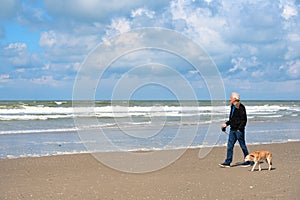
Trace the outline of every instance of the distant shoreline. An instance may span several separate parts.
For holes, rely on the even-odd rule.
[[[47,155],[36,155],[22,156],[16,157],[12,156],[4,158],[0,158],[0,160],[12,160],[16,159],[33,158],[39,158],[57,156],[79,155],[90,155],[100,153],[108,154],[111,153],[122,153],[139,152],[143,153],[144,152],[150,152],[169,151],[184,150],[186,151],[205,148],[211,148],[209,149],[226,147],[226,144],[219,144],[221,145],[216,145],[206,146],[204,145],[192,146],[185,148],[184,147],[171,149],[134,149],[126,151],[106,151],[92,152],[88,151],[80,152],[62,152],[57,154]],[[300,140],[291,140],[289,141],[267,142],[255,143],[248,143],[248,146],[257,146],[264,145],[281,144],[296,143],[300,142]],[[240,148],[238,143],[234,146],[236,146],[236,148]]]

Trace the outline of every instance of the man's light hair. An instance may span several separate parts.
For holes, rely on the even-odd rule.
[[[232,92],[231,97],[237,100],[240,100],[240,95],[238,93],[234,92]]]

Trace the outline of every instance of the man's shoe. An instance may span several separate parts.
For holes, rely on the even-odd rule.
[[[220,163],[219,166],[223,168],[229,168],[230,166],[230,164],[226,163]]]
[[[248,161],[243,163],[239,166],[243,167],[247,167],[251,166],[251,165],[250,161]]]

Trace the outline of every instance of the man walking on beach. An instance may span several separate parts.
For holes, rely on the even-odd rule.
[[[245,140],[245,128],[247,121],[247,116],[245,107],[240,101],[240,95],[237,93],[233,92],[230,97],[231,108],[230,112],[229,119],[226,123],[222,125],[222,130],[225,130],[227,126],[230,126],[230,130],[228,139],[227,148],[227,157],[224,163],[219,164],[220,167],[230,167],[230,163],[232,162],[233,154],[233,149],[236,142],[237,141],[238,141],[241,148],[245,157],[249,154],[248,151]],[[250,166],[250,162],[243,162],[242,166],[246,167]]]

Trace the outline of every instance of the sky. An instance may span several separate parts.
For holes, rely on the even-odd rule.
[[[118,39],[123,41],[115,46],[110,66],[97,66],[89,72],[94,76],[85,77],[87,89],[94,88],[94,99],[105,99],[122,98],[114,92],[125,92],[128,99],[175,99],[182,98],[180,91],[185,91],[185,87],[191,87],[197,99],[211,99],[214,87],[214,83],[208,81],[185,57],[176,53],[189,50],[189,55],[197,56],[202,55],[203,51],[188,46],[184,41],[191,41],[200,46],[215,65],[222,82],[226,98],[234,91],[241,94],[241,99],[254,100],[300,100],[300,0],[246,0],[242,1],[230,0],[159,0],[125,0],[119,1],[85,0],[1,0],[0,13],[0,100],[72,100],[77,81],[87,72],[86,65],[92,58],[93,51],[97,50],[100,55],[106,55],[103,49],[112,43],[116,44]],[[138,31],[146,28],[160,28],[171,34],[154,34],[150,41],[145,42],[144,36]],[[169,44],[171,49],[146,49],[152,44]],[[125,45],[125,39],[127,47],[132,46],[131,52],[120,52],[121,45]],[[168,37],[178,37],[168,41]],[[186,38],[181,40],[178,34]],[[142,46],[146,48],[135,49]],[[93,77],[95,81],[89,82]],[[135,87],[130,86],[135,83]]]

